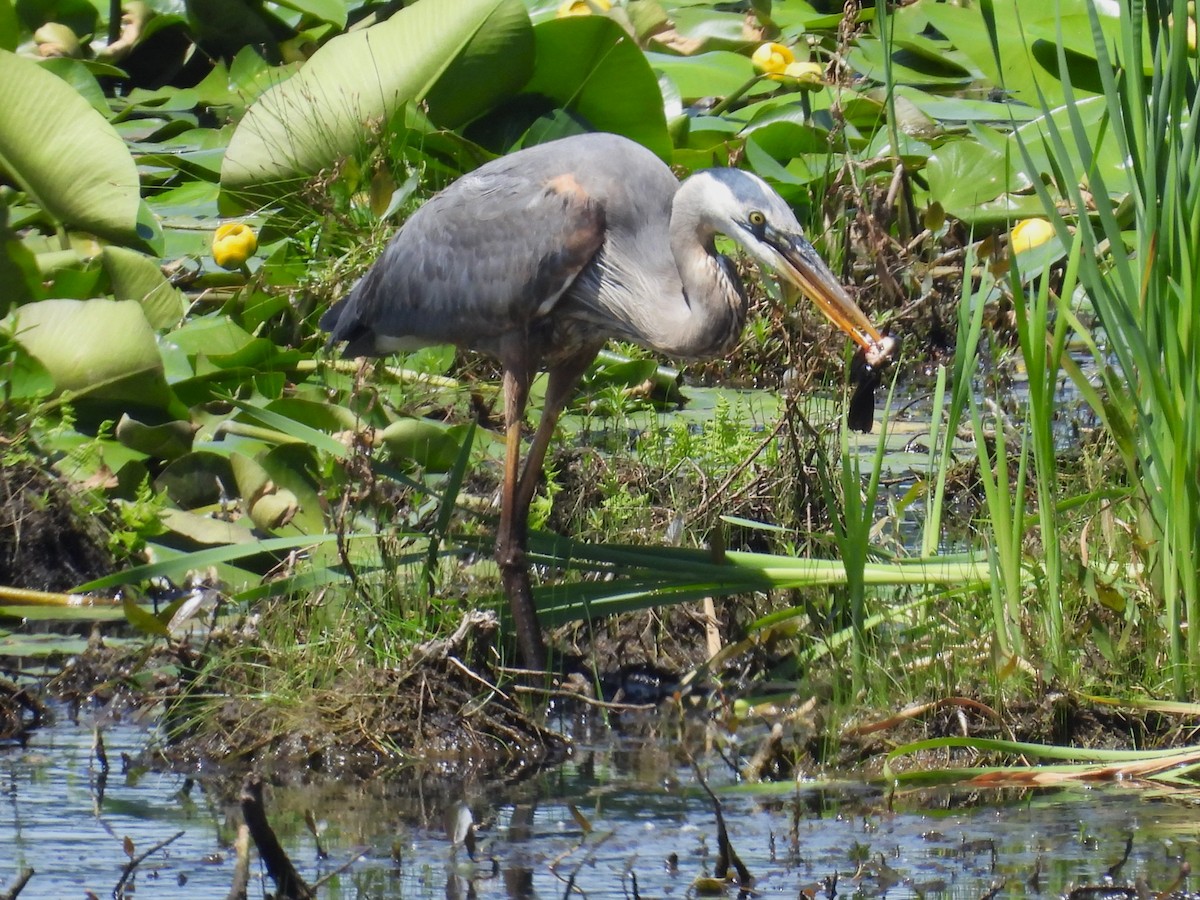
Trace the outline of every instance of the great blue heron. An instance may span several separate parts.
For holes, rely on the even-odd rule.
[[[590,362],[609,338],[630,341],[680,359],[709,359],[732,349],[747,317],[747,300],[733,265],[714,248],[717,233],[733,238],[761,265],[795,285],[864,350],[871,365],[885,362],[894,349],[856,306],[806,239],[791,209],[764,181],[745,171],[723,168],[700,171],[680,183],[662,161],[638,143],[610,134],[586,134],[531,147],[483,165],[426,202],[408,220],[344,301],[332,307],[320,321],[332,345],[346,341],[346,355],[375,356],[445,342],[487,353],[502,364],[507,445],[496,552],[522,658],[530,668],[544,669],[546,660],[525,558],[527,515],[556,420]],[[544,408],[523,468],[519,471],[521,429],[530,383],[540,369],[549,371]]]

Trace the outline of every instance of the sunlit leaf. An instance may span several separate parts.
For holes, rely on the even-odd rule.
[[[673,83],[684,102],[693,102],[701,98],[726,96],[741,88],[754,74],[753,66],[748,56],[728,51],[713,51],[688,57],[682,57],[659,53],[647,53],[646,57],[653,69],[663,72]]]
[[[0,104],[0,165],[58,222],[120,243],[141,244],[137,224],[140,196],[138,172],[127,147],[104,117],[64,81],[31,62],[0,49],[0,84],[4,85],[5,100]]]
[[[413,418],[404,418],[393,423],[380,433],[379,438],[394,457],[412,461],[431,471],[440,472],[448,470],[458,455],[460,444],[458,434],[460,429],[427,419]]]
[[[243,524],[244,520],[234,522],[181,510],[165,509],[160,515],[161,523],[172,532],[198,544],[207,545],[242,544],[257,544],[258,542],[253,532]]]
[[[127,594],[123,599],[123,611],[126,619],[133,627],[146,634],[164,637],[168,635],[168,630],[165,624],[157,618],[154,614],[140,606]],[[128,845],[126,852],[131,852],[131,845]]]
[[[425,97],[482,33],[489,59],[498,45],[508,40],[513,51],[505,66],[489,71],[487,80],[471,86],[476,100],[483,100],[479,112],[504,93],[522,85],[532,64],[528,16],[519,0],[422,0],[372,28],[344,34],[330,40],[290,79],[267,91],[246,113],[229,144],[220,173],[225,190],[281,190],[290,182],[310,176],[364,146],[368,135],[363,123],[388,121],[409,102]],[[469,115],[468,107],[459,105],[451,113],[458,119]]]
[[[315,20],[331,23],[339,28],[344,28],[347,20],[347,5],[339,0],[273,0],[280,5],[304,14]]]
[[[58,392],[71,391],[76,397],[127,403],[134,407],[164,409],[172,405],[173,400],[163,375],[163,367],[154,333],[137,301],[85,300],[47,300],[20,307],[14,315],[14,331],[18,340],[51,374]]]
[[[670,160],[672,149],[658,81],[641,51],[627,33],[609,18],[598,16],[580,16],[545,21],[536,27],[537,64],[526,88],[527,92],[552,98],[560,107],[577,116],[591,129],[624,135],[647,147],[665,160]],[[619,93],[612,90],[613,84],[621,84]]]
[[[154,482],[155,489],[170,498],[172,502],[185,509],[208,506],[230,499],[237,491],[231,463],[228,456],[205,450],[198,450],[175,459],[163,469]]]
[[[149,425],[138,421],[128,415],[123,415],[116,426],[115,435],[122,444],[155,459],[164,460],[174,459],[190,451],[194,429],[190,422],[180,421],[173,421],[158,425]]]
[[[137,301],[141,306],[151,327],[163,329],[176,325],[183,316],[185,303],[182,293],[167,280],[157,262],[152,258],[133,250],[114,246],[104,247],[103,256],[104,264],[108,272],[115,299]]]

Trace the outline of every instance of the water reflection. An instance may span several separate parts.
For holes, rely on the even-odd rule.
[[[661,719],[657,731],[624,738],[594,723],[567,766],[523,784],[487,788],[440,779],[381,780],[355,785],[304,781],[267,791],[267,813],[293,861],[310,885],[329,875],[320,896],[463,900],[561,898],[574,894],[593,900],[690,897],[696,877],[711,874],[717,850],[713,806],[694,780],[685,749],[697,754],[721,794],[730,840],[754,876],[757,893],[826,898],[835,882],[837,896],[958,897],[1058,895],[1074,884],[1094,884],[1130,850],[1115,878],[1160,890],[1176,882],[1183,862],[1200,871],[1195,808],[1168,795],[1128,789],[982,792],[922,789],[889,797],[879,786],[797,787],[768,796],[731,785],[723,762],[705,753],[703,739],[679,723]],[[146,733],[130,725],[104,729],[111,768],[98,766],[90,728],[65,721],[36,732],[26,747],[0,749],[3,809],[0,818],[0,892],[12,885],[25,866],[36,870],[20,898],[110,896],[130,861],[180,831],[184,834],[147,858],[128,876],[138,898],[225,897],[232,880],[239,780],[214,773],[164,774],[114,763],[124,754],[133,758],[145,746]],[[458,803],[469,808],[476,838],[473,853],[447,835],[447,814]],[[256,862],[252,865],[251,897],[269,889]],[[366,857],[337,872],[362,847]]]

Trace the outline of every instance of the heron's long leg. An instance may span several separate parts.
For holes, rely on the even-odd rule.
[[[550,370],[543,411],[537,430],[532,440],[521,475],[515,498],[515,507],[519,514],[526,518],[544,463],[545,457],[557,420],[573,394],[582,376],[598,352],[597,348],[589,348]],[[522,528],[528,523],[523,521]]]
[[[533,601],[525,553],[527,510],[518,505],[521,427],[530,383],[530,373],[505,367],[503,385],[505,403],[506,443],[505,466],[501,497],[501,510],[495,553],[501,572],[502,582],[509,600],[518,644],[524,664],[530,668],[544,670],[546,665],[545,649]]]

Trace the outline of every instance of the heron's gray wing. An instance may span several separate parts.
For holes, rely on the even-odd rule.
[[[457,181],[414,213],[344,302],[330,310],[320,324],[331,331],[331,343],[349,341],[347,353],[376,354],[424,343],[453,343],[495,353],[502,337],[546,314],[603,245],[605,229],[604,207],[570,174],[531,170],[517,155],[493,163]]]

